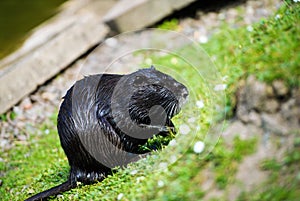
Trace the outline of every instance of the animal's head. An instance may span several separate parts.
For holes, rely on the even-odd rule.
[[[186,87],[170,76],[157,70],[152,65],[150,68],[142,69],[130,74],[124,76],[119,85],[118,95],[117,97],[123,96],[121,101],[122,103],[119,108],[122,107],[123,112],[115,115],[126,115],[135,125],[150,125],[154,127],[166,126],[172,117],[179,113],[180,109],[187,99],[188,95],[188,91]],[[125,124],[127,123],[121,120]]]
[[[158,114],[157,119],[161,112],[166,114],[167,118],[170,119],[175,115],[179,113],[180,109],[187,99],[188,95],[188,90],[184,85],[180,83],[170,76],[159,71],[157,71],[153,66],[150,68],[142,69],[130,75],[131,79],[131,84],[135,90],[131,97],[130,106],[130,113],[134,119],[134,115],[137,115],[137,118],[142,119],[146,116],[152,115],[154,116]],[[151,123],[149,122],[142,122],[145,123]]]

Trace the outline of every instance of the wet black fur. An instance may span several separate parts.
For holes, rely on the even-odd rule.
[[[122,166],[139,159],[139,146],[145,144],[150,136],[137,132],[136,137],[134,134],[134,128],[130,126],[129,121],[132,121],[150,133],[160,135],[166,135],[170,131],[165,128],[171,128],[174,132],[174,127],[171,118],[179,112],[180,108],[188,94],[186,87],[169,76],[158,71],[151,67],[151,68],[139,70],[133,73],[125,75],[107,74],[101,74],[89,76],[75,83],[68,91],[60,108],[57,127],[61,143],[69,162],[70,168],[69,178],[66,182],[27,199],[27,201],[42,200],[46,200],[49,196],[53,196],[76,187],[77,183],[90,184],[94,182],[103,180],[107,175],[111,173],[111,167],[106,164],[116,165]],[[163,108],[167,115],[165,121],[159,122],[158,121],[154,127],[148,126],[152,123],[149,114],[150,110],[154,105],[159,105]],[[152,115],[156,117],[163,116],[159,110],[154,110]],[[131,133],[129,136],[119,125],[124,125]],[[130,120],[126,116],[126,111],[129,111]],[[112,148],[107,144],[113,144]]]

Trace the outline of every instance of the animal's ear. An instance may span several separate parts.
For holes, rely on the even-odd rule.
[[[156,70],[154,66],[155,65],[151,65],[150,69],[152,70]]]

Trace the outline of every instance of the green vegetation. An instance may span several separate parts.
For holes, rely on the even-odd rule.
[[[230,74],[230,82],[233,83],[240,77],[244,77],[250,74],[255,75],[258,79],[269,83],[276,79],[282,79],[286,81],[289,86],[299,86],[299,78],[300,74],[299,69],[300,55],[296,53],[300,51],[299,41],[300,37],[299,14],[299,4],[295,3],[291,3],[284,2],[288,5],[282,7],[276,15],[266,20],[262,19],[259,24],[255,24],[250,28],[245,28],[237,30],[229,30],[226,32],[222,32],[214,37],[210,42],[205,45],[205,48],[210,55],[214,55],[218,58],[216,60],[220,70],[225,75]],[[235,72],[229,72],[233,70]]]
[[[286,1],[284,6],[272,17],[266,20],[262,19],[259,23],[247,28],[243,28],[238,30],[229,30],[216,35],[209,43],[205,44],[205,48],[210,55],[216,56],[216,63],[223,75],[230,75],[228,82],[231,87],[231,92],[235,91],[235,84],[237,80],[248,76],[249,74],[254,75],[260,80],[269,83],[276,79],[283,79],[291,87],[300,85],[299,81],[300,73],[299,69],[300,55],[297,53],[300,51],[300,47],[299,43],[300,37],[299,33],[300,31],[299,21],[300,17],[299,12],[299,3],[288,3],[291,1]]]
[[[139,151],[143,152],[146,151],[160,150],[166,147],[173,138],[175,138],[175,134],[171,133],[170,135],[166,136],[153,136],[153,138],[149,139],[145,145],[140,146]]]
[[[170,20],[164,21],[163,23],[157,26],[157,28],[161,29],[174,30],[174,31],[178,30],[179,26],[178,25],[179,23],[177,19],[172,19]]]
[[[11,112],[8,114],[4,114],[0,115],[0,120],[3,121],[7,121],[8,117],[7,115],[9,115],[9,118],[12,120],[14,120],[16,116],[16,113],[15,112]]]
[[[27,191],[31,191],[36,188],[45,189],[50,185],[58,184],[56,182],[61,182],[67,178],[68,170],[68,165],[62,149],[61,150],[56,128],[53,121],[51,123],[45,124],[39,129],[43,132],[42,133],[33,135],[30,140],[30,144],[27,144],[15,142],[15,146],[11,151],[2,153],[0,154],[0,158],[4,158],[4,161],[0,162],[0,173],[3,184],[0,188],[0,196],[1,200],[19,200],[24,199],[24,191],[21,190],[27,185],[29,185]],[[36,182],[36,186],[31,187],[31,182]]]
[[[299,3],[294,3],[290,1],[285,1],[285,4],[275,15],[268,19],[263,19],[258,23],[250,27],[236,30],[228,30],[221,32],[213,37],[204,47],[207,52],[216,59],[216,64],[219,68],[219,70],[223,76],[228,76],[227,82],[228,86],[227,93],[229,98],[226,106],[231,109],[234,104],[234,98],[233,94],[236,90],[236,86],[237,81],[246,77],[251,74],[260,80],[269,83],[276,79],[284,80],[289,87],[299,86],[300,76],[299,66],[300,60],[300,43],[300,27],[299,22],[300,18],[299,13]]]
[[[174,119],[174,124],[178,126],[183,125],[188,126],[191,131],[185,135],[179,133],[175,138],[177,144],[169,145],[136,163],[130,165],[124,169],[117,168],[116,172],[101,182],[88,186],[81,186],[63,194],[62,200],[122,200],[126,201],[145,200],[164,200],[168,201],[177,200],[201,200],[206,194],[203,185],[211,180],[215,188],[226,191],[227,187],[235,182],[235,175],[238,165],[245,157],[255,152],[258,139],[254,138],[243,140],[236,136],[230,144],[221,138],[216,145],[216,140],[206,138],[216,113],[214,108],[219,102],[201,79],[193,79],[194,72],[183,60],[175,60],[173,54],[161,57],[155,56],[151,58],[154,64],[168,65],[173,64],[175,70],[181,77],[185,77],[189,85],[193,86],[194,102],[201,99],[205,105],[199,116],[194,110],[192,105],[188,105],[181,114]],[[215,62],[222,77],[227,76],[227,87],[225,92],[228,97],[226,111],[230,112],[234,103],[231,98],[236,90],[236,83],[251,74],[266,82],[271,82],[275,79],[283,79],[290,87],[299,85],[299,71],[300,55],[298,54],[300,46],[300,32],[299,19],[300,7],[299,3],[291,3],[283,6],[278,13],[269,19],[253,25],[253,31],[248,31],[245,27],[235,30],[225,29],[210,39],[204,46],[205,51],[215,58]],[[42,134],[33,134],[28,145],[16,143],[16,147],[8,152],[0,153],[0,157],[5,161],[0,163],[0,173],[3,183],[0,187],[0,200],[22,200],[28,196],[59,184],[67,179],[68,167],[66,157],[60,147],[54,119],[51,123],[41,126]],[[300,182],[299,167],[300,161],[299,138],[296,138],[294,146],[282,161],[272,159],[261,162],[261,169],[270,172],[271,176],[266,183],[253,192],[240,194],[239,200],[296,200],[300,195]],[[205,141],[205,150],[196,154],[193,148],[197,141]],[[148,146],[155,145],[162,140],[158,138],[149,141]],[[188,47],[181,50],[185,53],[190,51]],[[221,108],[221,115],[225,115]],[[202,126],[197,128],[196,124]],[[196,118],[191,119],[191,115]],[[207,175],[212,175],[210,179]]]

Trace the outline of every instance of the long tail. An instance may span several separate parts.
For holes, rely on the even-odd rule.
[[[70,178],[69,180],[59,185],[47,190],[37,194],[25,200],[26,201],[43,201],[47,199],[48,197],[58,195],[58,194],[69,190],[76,187],[76,182],[71,182]]]

